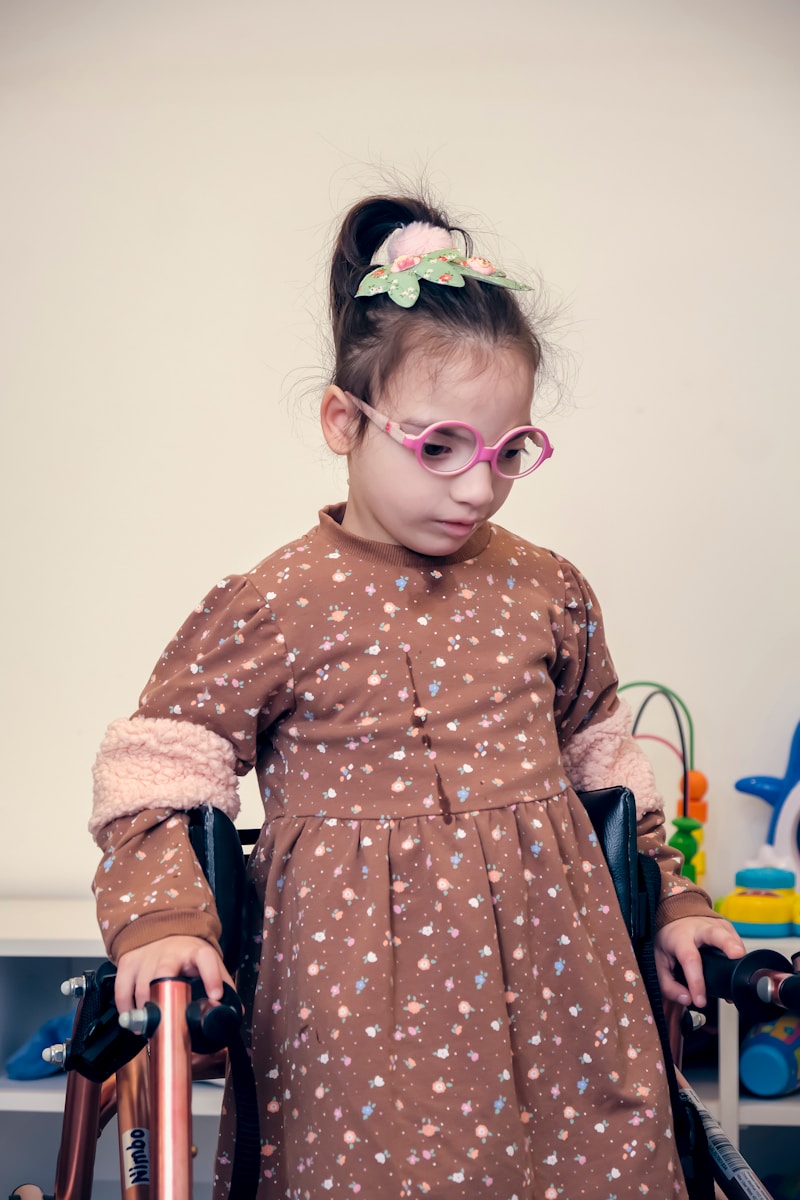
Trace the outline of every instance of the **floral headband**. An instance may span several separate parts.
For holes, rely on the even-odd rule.
[[[425,240],[441,242],[450,236],[446,231],[420,222],[411,224],[401,231],[404,241],[410,240],[405,236],[417,230],[424,235],[416,247],[419,252],[402,252],[387,265],[380,265],[364,277],[356,293],[357,298],[368,298],[385,292],[395,304],[405,308],[413,307],[420,294],[419,281],[454,287],[463,287],[466,276],[514,290],[530,290],[528,285],[513,280],[487,259],[480,257],[467,257],[452,246],[443,248],[425,249]],[[392,252],[392,243],[401,240],[394,235],[387,245],[388,253]]]

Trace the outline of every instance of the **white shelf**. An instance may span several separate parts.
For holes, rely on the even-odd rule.
[[[193,1084],[192,1095],[192,1111],[194,1116],[219,1118],[221,1113],[223,1089],[221,1082],[217,1083],[202,1082]]]
[[[63,1113],[66,1083],[66,1077],[62,1074],[35,1081],[10,1080],[6,1074],[0,1074],[0,1112]],[[221,1083],[202,1082],[193,1085],[192,1111],[198,1117],[220,1117],[223,1091]]]
[[[20,1112],[61,1113],[64,1107],[65,1077],[60,1075],[33,1081],[19,1081],[10,1079],[3,1073],[0,1077],[0,1111],[9,1112]]]
[[[62,958],[73,957],[98,958],[106,955],[98,929],[93,899],[60,898],[42,899],[2,897],[0,901],[0,957]]]
[[[761,948],[767,948],[775,950],[790,960],[793,953],[800,953],[800,937],[779,938],[771,939],[756,937],[749,937],[743,936],[745,947],[749,951]]]
[[[800,1125],[800,1096],[796,1095],[781,1098],[761,1099],[742,1095],[739,1101],[738,1110],[740,1127],[747,1126],[787,1126],[794,1127]]]

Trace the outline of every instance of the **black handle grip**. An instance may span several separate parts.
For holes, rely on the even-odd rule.
[[[778,995],[779,1002],[782,1008],[796,1016],[800,1016],[800,975],[796,974],[792,974],[789,978],[783,981],[779,988]]]
[[[757,981],[760,971],[769,970],[792,975],[792,965],[785,957],[776,951],[765,948],[756,949],[737,959],[729,958],[717,948],[705,946],[700,950],[708,994],[734,1003],[742,1016],[753,1021],[762,1021],[772,1019],[781,1013],[785,1005],[771,1003],[760,998],[757,989]],[[792,995],[800,999],[796,990],[792,990]]]
[[[192,1048],[197,1053],[208,1054],[215,1053],[229,1045],[241,1026],[243,1014],[242,1003],[234,989],[226,983],[223,988],[223,997],[219,1003],[213,1005],[208,1002],[202,983],[199,979],[194,981],[192,992],[193,999],[187,1008],[186,1014]]]

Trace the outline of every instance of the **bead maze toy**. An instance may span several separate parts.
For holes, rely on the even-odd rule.
[[[676,830],[668,843],[684,856],[683,874],[692,881],[700,883],[705,875],[705,852],[703,848],[703,830],[708,818],[708,802],[706,798],[708,781],[704,773],[696,769],[694,763],[694,724],[687,705],[675,691],[665,685],[651,681],[635,681],[620,685],[619,692],[637,688],[649,688],[649,693],[641,703],[635,715],[632,732],[636,738],[660,743],[672,751],[681,762],[682,772],[680,783],[681,793],[677,803],[676,815],[673,821]],[[678,745],[664,737],[653,733],[639,732],[639,727],[648,705],[657,697],[664,699],[672,711],[678,736]]]

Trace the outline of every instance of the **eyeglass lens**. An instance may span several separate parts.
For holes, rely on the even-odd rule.
[[[431,428],[419,451],[421,462],[427,469],[436,473],[451,473],[466,467],[475,457],[478,447],[477,439],[471,430],[463,427],[440,424]],[[496,458],[496,469],[502,475],[509,478],[515,478],[531,470],[541,460],[543,449],[540,433],[532,428],[509,436],[498,446]]]

